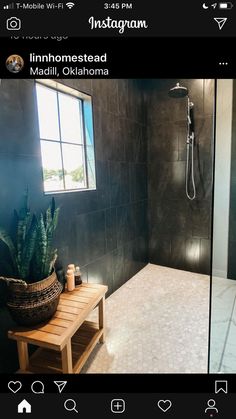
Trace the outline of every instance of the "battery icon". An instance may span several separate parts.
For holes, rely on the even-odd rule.
[[[223,3],[219,3],[219,9],[224,10],[229,10],[233,8],[233,4],[230,2],[223,2],[225,3],[221,2]]]

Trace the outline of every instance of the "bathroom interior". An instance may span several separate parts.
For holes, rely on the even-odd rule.
[[[53,196],[60,211],[54,239],[58,254],[56,265],[65,270],[70,262],[80,267],[83,283],[107,284],[106,302],[106,342],[96,345],[80,373],[236,373],[236,367],[236,214],[236,81],[229,79],[66,79],[54,80],[2,79],[0,87],[0,227],[11,232],[13,211],[21,207],[23,195],[27,189],[32,213],[46,210]],[[0,280],[0,373],[14,373],[19,369],[16,342],[9,339],[7,333],[15,324],[6,306],[6,284]],[[5,243],[0,239],[0,277],[7,277],[9,257]],[[75,139],[79,124],[83,134],[83,145]]]

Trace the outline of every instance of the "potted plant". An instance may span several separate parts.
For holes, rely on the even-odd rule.
[[[7,305],[13,318],[18,324],[30,326],[48,320],[56,311],[62,289],[62,284],[58,281],[54,267],[57,256],[57,250],[53,246],[53,235],[58,222],[59,208],[55,208],[55,202],[54,197],[45,213],[41,213],[39,217],[35,215],[31,215],[28,203],[28,194],[26,193],[23,206],[19,212],[14,211],[15,227],[13,237],[1,227],[0,230],[0,239],[7,247],[10,255],[11,277],[0,277],[0,278],[6,282],[9,288],[9,293]]]

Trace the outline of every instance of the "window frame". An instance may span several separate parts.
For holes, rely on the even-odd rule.
[[[58,194],[71,193],[92,190],[96,190],[96,173],[95,156],[94,133],[92,132],[92,145],[87,144],[85,109],[85,101],[89,103],[92,111],[92,97],[89,95],[52,80],[44,79],[35,79],[35,93],[37,113],[40,147],[41,150],[41,141],[59,144],[62,167],[63,179],[62,178],[63,185],[63,189],[46,191],[45,188],[44,170],[43,166],[42,149],[41,152],[41,164],[43,183],[43,191],[45,195]],[[51,139],[41,138],[40,133],[39,111],[38,108],[37,93],[36,89],[37,85],[53,90],[56,94],[57,112],[58,121],[59,139]],[[81,121],[82,135],[82,143],[77,143],[63,140],[61,130],[61,120],[60,111],[59,94],[61,93],[78,100],[80,103],[80,108],[79,112]],[[84,177],[84,187],[80,188],[74,188],[72,189],[66,188],[65,172],[63,150],[63,144],[71,145],[82,148],[82,153]],[[87,147],[92,147],[94,158],[94,180],[95,186],[89,186],[88,165]],[[92,114],[92,131],[93,131],[93,112]]]

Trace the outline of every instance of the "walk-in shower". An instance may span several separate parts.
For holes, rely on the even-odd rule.
[[[196,197],[195,175],[194,172],[194,142],[195,138],[193,126],[193,122],[191,116],[192,110],[194,106],[193,102],[191,102],[188,93],[188,89],[185,87],[180,85],[178,82],[174,87],[169,90],[169,96],[173,98],[182,98],[187,97],[187,148],[186,171],[186,179],[185,183],[186,189],[186,194],[189,200],[194,200]],[[189,189],[189,177],[192,184],[192,195]],[[190,150],[191,147],[191,152]]]

